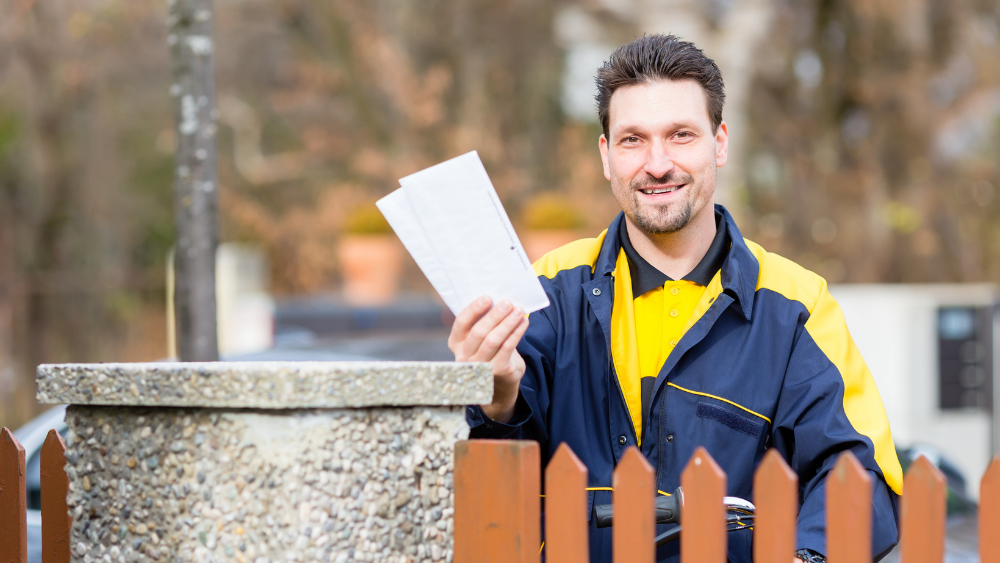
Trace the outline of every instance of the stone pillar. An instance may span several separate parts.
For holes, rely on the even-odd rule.
[[[489,364],[398,362],[374,363],[248,362],[244,363],[179,363],[42,365],[38,370],[38,400],[43,403],[68,403],[67,470],[70,482],[69,506],[73,519],[70,541],[75,562],[264,562],[311,561],[450,562],[453,555],[453,444],[468,437],[463,405],[489,402],[493,392]]]

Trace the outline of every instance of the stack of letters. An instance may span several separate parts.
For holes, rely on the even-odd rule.
[[[528,313],[547,307],[549,302],[538,280],[477,153],[471,152],[400,179],[400,188],[376,203],[406,248],[450,309],[457,315],[478,297],[488,294],[495,303],[505,298]]]

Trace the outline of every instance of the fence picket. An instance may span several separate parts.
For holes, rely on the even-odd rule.
[[[681,474],[681,485],[684,496],[684,504],[682,512],[681,563],[723,563],[727,562],[726,513],[723,501],[726,488],[726,476],[704,447],[698,447]]]
[[[795,551],[796,522],[798,507],[798,478],[778,452],[772,448],[767,453],[755,473],[753,490],[756,513],[754,524],[753,559],[755,563],[788,563],[792,558]]]
[[[944,559],[944,538],[947,494],[946,481],[938,469],[922,455],[910,467],[904,479],[904,494],[901,499],[901,563],[941,563]]]
[[[826,481],[826,493],[827,555],[829,563],[863,563],[871,561],[871,523],[872,515],[871,492],[871,478],[855,457],[850,451],[845,451],[839,457],[833,469],[828,475]]]
[[[997,532],[1000,528],[1000,457],[995,457],[988,468],[982,479],[980,489],[979,526],[979,542],[981,563],[1000,563],[1000,536]]]
[[[567,444],[562,443],[550,461],[545,473],[545,489],[546,499],[545,522],[546,560],[550,563],[588,563],[589,557],[588,522],[586,485],[588,472],[586,466],[580,461]]]
[[[69,563],[71,555],[70,551],[69,536],[72,519],[69,513],[66,500],[68,493],[69,482],[65,470],[65,442],[55,429],[49,431],[43,444],[40,455],[42,542],[42,562],[47,563]]]
[[[27,563],[27,539],[25,469],[25,450],[9,430],[5,426],[0,433],[0,561]]]
[[[653,563],[655,559],[655,500],[656,490],[654,469],[636,447],[629,447],[623,455],[620,462],[613,475],[613,506],[614,522],[612,536],[613,557],[614,563]]]
[[[457,443],[455,451],[454,488],[455,496],[454,533],[454,563],[538,563],[540,559],[540,480],[541,468],[538,442],[527,441],[472,440]]]

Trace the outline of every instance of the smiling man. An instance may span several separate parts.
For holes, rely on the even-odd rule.
[[[671,36],[652,35],[619,48],[598,72],[598,113],[604,131],[598,142],[605,175],[622,213],[596,238],[577,241],[545,255],[534,265],[552,305],[525,318],[521,310],[483,298],[457,317],[448,343],[458,360],[493,363],[495,391],[492,404],[469,407],[467,417],[474,437],[531,439],[540,442],[545,462],[565,441],[589,469],[589,505],[611,503],[612,471],[628,447],[638,447],[656,470],[657,490],[672,491],[679,485],[681,471],[697,447],[705,446],[727,474],[728,495],[752,499],[753,472],[767,449],[776,448],[799,476],[800,496],[796,558],[821,562],[825,553],[825,481],[840,452],[852,451],[873,480],[873,559],[881,558],[897,541],[897,506],[903,480],[885,413],[870,373],[848,333],[843,314],[819,276],[744,239],[730,214],[714,201],[717,172],[728,157],[728,127],[722,119],[724,92],[720,69],[695,46]],[[730,561],[751,562],[751,529],[728,533]],[[591,562],[611,561],[611,530],[590,528]],[[677,542],[658,548],[657,561],[677,561]]]

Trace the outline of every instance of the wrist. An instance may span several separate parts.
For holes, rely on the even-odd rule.
[[[805,563],[826,563],[826,557],[823,555],[811,549],[798,549],[795,554],[796,559]]]
[[[495,383],[493,401],[488,405],[480,405],[485,415],[496,422],[505,423],[509,422],[513,417],[514,412],[519,392],[519,385],[509,386],[502,386]]]

